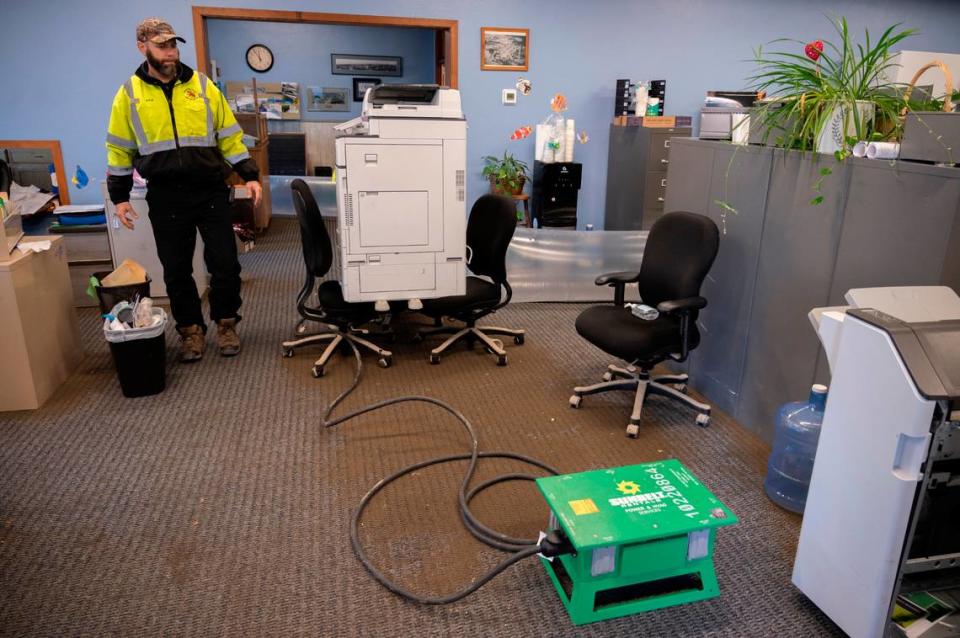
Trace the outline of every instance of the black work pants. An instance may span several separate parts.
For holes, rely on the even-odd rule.
[[[163,267],[163,276],[177,328],[195,325],[206,326],[202,313],[200,300],[193,276],[193,260],[198,230],[204,244],[204,261],[211,277],[209,297],[211,319],[215,321],[233,318],[239,319],[241,270],[238,260],[227,187],[219,185],[200,188],[183,185],[155,186],[151,184],[146,197],[158,255]]]

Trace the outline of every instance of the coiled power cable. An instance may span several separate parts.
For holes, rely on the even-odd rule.
[[[560,534],[553,533],[539,541],[508,536],[485,525],[470,510],[470,501],[484,489],[509,481],[534,481],[538,476],[525,473],[511,473],[497,476],[468,489],[479,459],[500,458],[516,460],[539,468],[552,475],[560,474],[556,469],[529,456],[508,452],[480,452],[476,433],[471,423],[459,410],[441,400],[425,396],[405,396],[388,399],[366,406],[331,420],[332,411],[360,384],[363,368],[362,356],[356,346],[348,340],[358,366],[352,384],[331,402],[323,417],[323,427],[331,428],[364,414],[402,403],[417,402],[432,404],[452,414],[466,430],[471,442],[471,452],[433,458],[413,464],[397,471],[379,481],[364,495],[351,519],[350,538],[355,555],[368,572],[388,590],[409,600],[422,604],[438,605],[455,602],[474,592],[513,564],[533,555],[555,556],[564,553],[574,553],[568,540]],[[464,589],[444,596],[421,596],[390,580],[387,575],[372,564],[360,540],[359,523],[368,504],[385,487],[404,476],[430,466],[465,460],[469,461],[458,495],[460,515],[465,527],[475,538],[491,547],[512,554]]]

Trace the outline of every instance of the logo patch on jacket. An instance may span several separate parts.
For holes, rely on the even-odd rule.
[[[187,88],[185,91],[185,95],[186,99],[191,100],[195,100],[199,98],[199,96],[195,90],[191,88]]]

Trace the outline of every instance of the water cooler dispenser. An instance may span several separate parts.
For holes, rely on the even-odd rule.
[[[581,163],[565,162],[545,163],[535,160],[531,204],[531,215],[539,227],[576,228],[577,222],[577,200],[581,182]]]

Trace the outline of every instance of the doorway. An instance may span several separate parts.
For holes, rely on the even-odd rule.
[[[222,7],[194,7],[192,9],[197,64],[198,70],[210,76],[210,61],[207,34],[207,20],[211,19],[320,24],[352,26],[379,26],[409,28],[432,29],[436,30],[435,65],[435,83],[455,89],[458,88],[458,21],[454,20],[330,13],[245,9]]]

